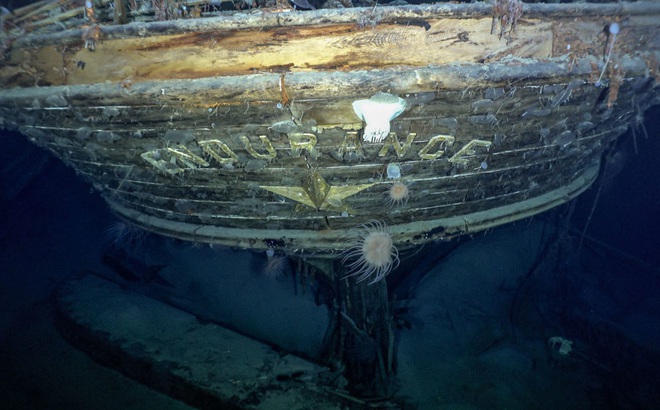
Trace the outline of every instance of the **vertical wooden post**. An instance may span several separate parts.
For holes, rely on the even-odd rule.
[[[126,24],[128,20],[127,9],[124,0],[114,0],[114,24]]]
[[[344,366],[344,375],[348,382],[348,387],[353,395],[363,397],[387,397],[391,395],[395,368],[393,322],[389,305],[387,286],[385,279],[370,285],[368,281],[357,282],[352,276],[347,278],[341,263],[334,262],[334,285],[333,318],[327,341],[327,349],[326,356],[329,362]]]

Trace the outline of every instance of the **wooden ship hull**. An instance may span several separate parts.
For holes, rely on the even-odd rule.
[[[337,372],[330,385],[343,389],[336,375],[345,376],[350,395],[370,398],[390,398],[396,389],[396,340],[389,282],[382,280],[399,262],[399,254],[431,241],[452,239],[540,213],[575,198],[594,182],[623,133],[639,124],[647,107],[659,103],[660,2],[593,4],[524,4],[517,0],[499,0],[489,3],[354,7],[300,11],[286,3],[263,0],[236,2],[260,6],[254,9],[229,11],[230,2],[143,0],[43,1],[12,12],[0,8],[0,127],[17,130],[67,163],[97,188],[120,217],[147,230],[190,241],[267,251],[268,258],[293,255],[297,265],[293,276],[327,289],[328,326],[317,351],[307,354]],[[143,292],[210,320],[224,323],[225,318],[209,316],[215,301],[187,297],[192,286],[151,286]],[[132,261],[111,245],[104,256],[121,265]],[[138,277],[151,271],[135,263]],[[161,283],[186,283],[184,271],[176,281]],[[411,257],[399,271],[416,262]]]
[[[210,3],[194,2],[185,7],[152,7],[151,14],[132,9],[122,2],[94,2],[78,8],[61,3],[43,3],[3,16],[3,58],[0,62],[0,126],[19,131],[66,162],[98,189],[119,216],[147,230],[186,240],[255,249],[273,248],[292,256],[334,256],[345,251],[353,228],[377,221],[385,226],[399,250],[479,231],[530,216],[571,200],[590,186],[599,173],[604,155],[649,106],[658,103],[660,3],[524,5],[512,0],[486,4],[451,4],[311,10],[269,9],[214,13]]]

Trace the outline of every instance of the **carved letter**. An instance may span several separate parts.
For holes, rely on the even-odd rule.
[[[271,142],[266,135],[260,135],[259,137],[267,153],[260,153],[255,150],[252,144],[249,139],[245,136],[241,136],[240,139],[244,144],[245,148],[254,158],[267,160],[274,159],[277,155],[276,151]]]
[[[355,131],[347,131],[345,135],[344,139],[338,149],[339,156],[343,161],[345,158],[345,154],[348,154],[349,160],[353,159],[357,159],[364,158],[364,154],[361,145],[361,140],[358,136],[358,133]]]
[[[187,169],[195,169],[199,166],[207,166],[210,164],[184,146],[180,146],[175,149],[174,148],[156,149],[142,153],[141,157],[157,169],[171,175],[175,175],[183,172]],[[178,164],[183,164],[183,167]]]
[[[444,154],[444,150],[445,146],[452,146],[455,140],[455,137],[448,135],[436,135],[430,139],[428,143],[419,151],[419,155],[420,159],[427,160],[431,160],[436,159],[440,157]],[[434,153],[430,153],[431,149],[437,145],[440,144],[438,148]]]
[[[231,166],[238,161],[238,157],[235,152],[231,150],[227,144],[222,141],[218,140],[207,140],[203,141],[199,141],[198,143],[203,150],[212,157],[219,163],[224,166],[227,165]],[[226,156],[222,156],[223,152]]]
[[[290,155],[293,157],[299,157],[301,153],[301,150],[306,150],[311,153],[313,149],[317,143],[317,138],[315,134],[309,133],[289,133],[288,136],[291,149]]]
[[[466,166],[476,153],[475,148],[479,147],[484,148],[487,152],[490,147],[492,142],[481,140],[471,140],[457,152],[448,160],[451,163],[458,165]]]
[[[388,136],[385,140],[381,149],[378,155],[381,157],[385,156],[389,151],[390,146],[397,155],[398,159],[404,156],[411,145],[416,136],[416,133],[409,133],[406,140],[403,144],[400,143],[396,133],[390,132]]]

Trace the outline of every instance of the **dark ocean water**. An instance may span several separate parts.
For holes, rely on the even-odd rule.
[[[112,372],[106,373],[68,350],[52,328],[52,296],[66,279],[87,269],[97,269],[110,240],[106,231],[116,221],[98,194],[71,169],[18,134],[0,130],[0,306],[3,312],[0,324],[0,394],[10,408],[186,408],[182,404],[155,393]],[[616,391],[608,398],[576,403],[576,408],[658,408],[657,381],[660,377],[657,359],[660,355],[660,223],[660,106],[647,111],[644,123],[620,138],[615,152],[609,155],[601,177],[590,189],[577,199],[570,223],[573,240],[569,246],[575,252],[584,231],[580,256],[552,262],[559,266],[556,278],[546,277],[538,282],[554,289],[545,293],[563,303],[524,304],[542,310],[541,316],[555,321],[547,325],[576,341],[589,353],[587,361],[600,382],[593,390]],[[571,312],[592,312],[599,322]],[[556,222],[558,218],[545,215],[536,219]],[[570,275],[584,275],[579,279],[571,279]],[[519,249],[509,249],[512,256]]]
[[[660,266],[660,240],[658,236],[660,229],[660,167],[656,166],[660,150],[660,109],[656,107],[647,111],[644,123],[635,128],[635,132],[629,132],[620,139],[617,152],[613,154],[610,165],[606,166],[602,183],[603,187],[591,222],[588,229],[589,234],[621,250],[637,257],[657,267]],[[579,211],[574,222],[576,227],[583,228],[599,187],[595,186],[579,198]],[[637,146],[635,153],[635,139]]]

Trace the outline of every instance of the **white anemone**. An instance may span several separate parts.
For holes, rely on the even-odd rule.
[[[354,101],[352,105],[357,116],[366,123],[363,135],[364,140],[368,142],[379,142],[385,139],[389,135],[390,129],[390,121],[400,115],[406,109],[406,103],[404,99],[391,94],[380,92],[368,99]]]

